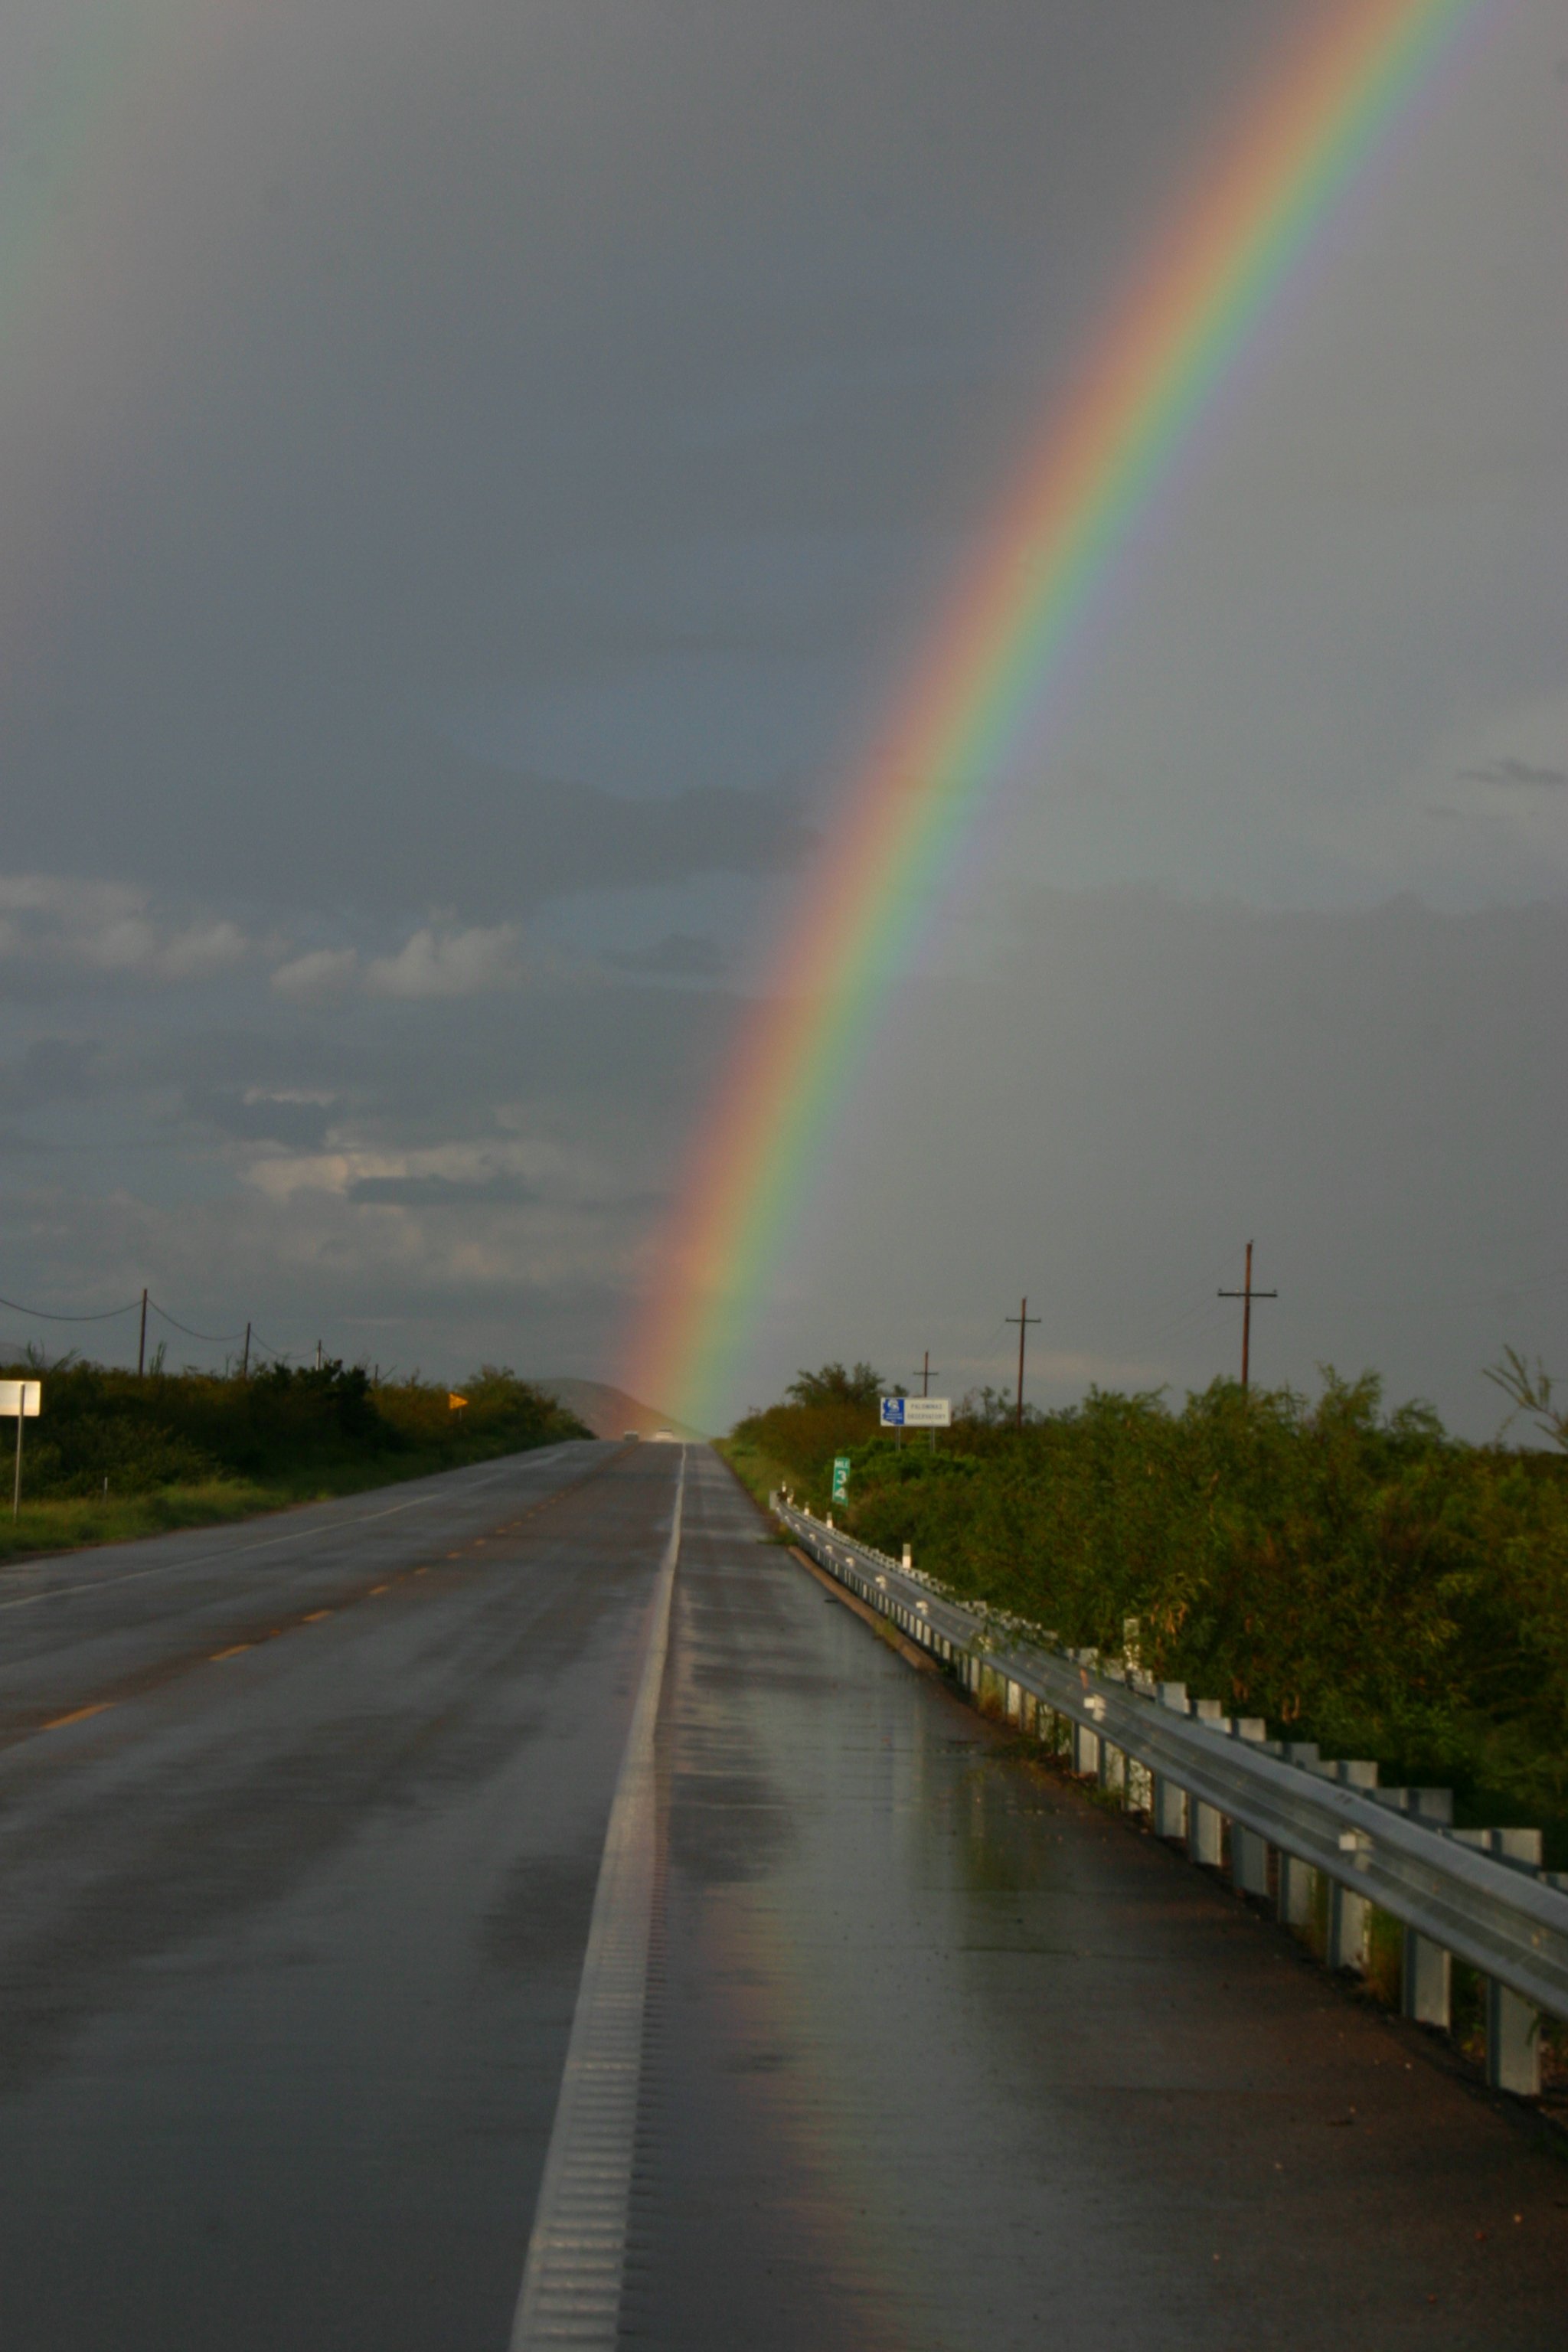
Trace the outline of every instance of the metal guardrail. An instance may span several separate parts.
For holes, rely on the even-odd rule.
[[[1272,1877],[1281,1915],[1297,1926],[1308,1917],[1313,1872],[1329,1885],[1330,1959],[1347,1963],[1364,1942],[1370,1905],[1387,1912],[1405,1927],[1405,2012],[1426,2022],[1447,2024],[1449,1955],[1477,1969],[1488,1981],[1489,2077],[1499,2086],[1532,2094],[1539,2086],[1538,2013],[1568,2020],[1568,1894],[1560,1879],[1539,1873],[1537,1832],[1453,1831],[1447,1821],[1447,1791],[1376,1790],[1376,1766],[1327,1763],[1310,1745],[1268,1741],[1261,1721],[1231,1722],[1209,1701],[1192,1711],[1184,1685],[1156,1683],[1128,1666],[1042,1647],[1009,1621],[956,1603],[929,1577],[850,1538],[775,1494],[774,1514],[816,1563],[953,1669],[975,1696],[995,1695],[1006,1713],[1037,1729],[1069,1726],[1075,1767],[1123,1791],[1167,1835],[1184,1836],[1194,1859],[1220,1862],[1222,1822],[1229,1824],[1232,1875],[1247,1893],[1269,1893],[1268,1849],[1279,1857]]]

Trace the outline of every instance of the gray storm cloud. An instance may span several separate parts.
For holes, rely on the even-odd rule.
[[[883,715],[922,684],[932,621],[1127,270],[1308,1],[758,0],[756,5],[304,0],[225,11],[196,43],[153,11],[107,70],[86,1],[19,0],[0,26],[0,248],[19,257],[0,373],[0,1290],[65,1308],[152,1282],[204,1328],[254,1310],[276,1345],[404,1332],[428,1368],[496,1355],[547,1371],[604,1372],[759,971]],[[1567,186],[1553,9],[1525,0],[1395,142],[1229,388],[1056,691],[1016,738],[850,1100],[745,1377],[765,1387],[813,1356],[924,1348],[981,1360],[971,1302],[1055,1283],[1061,1377],[1196,1378],[1210,1354],[1133,1330],[1120,1297],[1269,1230],[1292,1297],[1276,1319],[1282,1374],[1358,1351],[1470,1414],[1475,1365],[1501,1336],[1550,1349],[1557,1089],[1540,1008],[1558,987],[1568,842],[1560,635],[1568,505],[1559,245]],[[1378,1322],[1371,1296],[1481,1301]]]

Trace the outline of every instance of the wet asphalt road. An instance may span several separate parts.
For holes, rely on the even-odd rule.
[[[679,1459],[678,1448],[582,1445],[217,1534],[208,1531],[0,1575],[0,2322],[3,2352],[199,2347],[504,2352],[560,2080],[598,1867]],[[658,1872],[621,2339],[675,2350],[868,2347],[1560,2347],[1568,2332],[1568,2164],[1306,1968],[1275,1930],[1184,1863],[1025,1763],[930,1676],[918,1675],[776,1545],[713,1456],[692,1449],[658,1739]]]
[[[670,1457],[580,1444],[237,1528],[89,1554],[1,1580],[0,1651],[0,2343],[7,2352],[372,2347],[504,2347],[553,2105],[635,1671],[642,1612],[671,1507]],[[108,1711],[22,1738],[16,1734],[112,1695]]]

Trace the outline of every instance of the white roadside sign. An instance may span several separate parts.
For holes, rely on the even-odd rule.
[[[16,1423],[16,1457],[13,1509],[14,1520],[18,1517],[22,1479],[24,1419],[37,1416],[41,1413],[41,1381],[0,1380],[0,1417],[15,1415]]]
[[[952,1401],[946,1398],[883,1397],[879,1400],[881,1426],[891,1428],[946,1428],[952,1426]]]

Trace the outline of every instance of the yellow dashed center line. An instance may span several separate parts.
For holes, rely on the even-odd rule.
[[[45,1722],[40,1727],[45,1730],[58,1728],[81,1721],[107,1710],[114,1702],[101,1702],[85,1706]]]
[[[387,1583],[383,1583],[369,1589],[369,1598],[386,1592],[390,1588]]]
[[[211,1655],[209,1661],[215,1663],[223,1661],[241,1654],[256,1644],[247,1642],[233,1645]]]
[[[301,1622],[305,1623],[320,1622],[333,1613],[332,1610],[329,1608],[324,1608],[307,1614]]]

